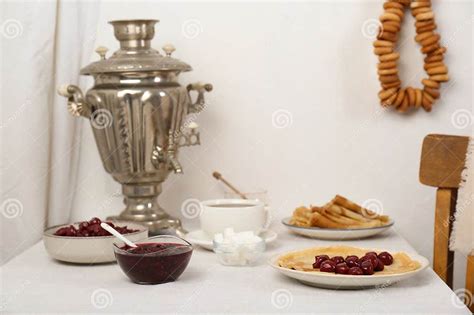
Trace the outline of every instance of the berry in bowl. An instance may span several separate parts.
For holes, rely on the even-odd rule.
[[[93,218],[90,220],[71,224],[54,226],[46,229],[43,234],[43,241],[48,254],[55,259],[66,262],[74,263],[89,264],[111,262],[115,261],[113,246],[117,239],[99,225],[103,222],[98,218]],[[122,234],[133,241],[148,237],[148,230],[146,227],[134,222],[122,221],[105,221]]]
[[[170,235],[160,235],[137,241],[135,243],[138,247],[131,247],[121,242],[114,244],[115,255],[118,263],[124,273],[134,282],[140,284],[157,284],[175,281],[185,270],[191,258],[193,248],[191,244],[183,239]]]
[[[58,228],[54,234],[54,235],[59,236],[83,237],[106,236],[112,236],[109,232],[102,228],[100,224],[103,222],[100,219],[95,217],[88,221],[85,221],[78,223],[78,229],[73,225],[66,226]],[[134,233],[139,231],[139,229],[128,228],[128,226],[122,226],[116,225],[109,221],[104,221],[109,225],[116,230],[121,234],[125,234]]]

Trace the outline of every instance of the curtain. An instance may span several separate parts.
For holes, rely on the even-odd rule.
[[[90,61],[97,28],[99,2],[85,1],[56,1],[31,2],[15,1],[1,3],[0,23],[1,56],[1,80],[0,91],[1,97],[0,134],[1,191],[0,208],[1,237],[0,241],[1,257],[1,265],[39,240],[45,227],[69,221],[75,182],[77,174],[82,120],[72,118],[68,113],[65,99],[57,95],[56,88],[59,84],[66,83],[86,85],[79,81],[79,69]]]

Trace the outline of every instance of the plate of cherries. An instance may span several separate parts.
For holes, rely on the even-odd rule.
[[[306,250],[284,254],[277,255],[270,259],[270,265],[286,276],[297,280],[305,284],[313,286],[331,289],[358,289],[378,287],[385,287],[411,277],[417,274],[423,270],[429,265],[429,261],[424,257],[417,254],[399,252],[395,253],[384,250],[367,250],[361,251],[358,249],[359,255],[329,255],[322,253],[308,258],[310,252]],[[289,260],[284,257],[304,257],[305,251],[308,252],[307,258],[300,262],[295,258]],[[314,261],[311,266],[306,262],[313,257]],[[298,264],[301,268],[296,267]]]
[[[46,250],[50,256],[57,260],[73,263],[91,264],[96,263],[112,262],[116,260],[114,255],[113,244],[118,240],[101,227],[102,220],[98,218],[93,218],[87,221],[78,222],[70,224],[60,225],[47,228],[43,234],[43,240]],[[148,237],[148,229],[144,226],[134,222],[124,221],[105,221],[120,233],[125,234],[127,238],[134,242]]]

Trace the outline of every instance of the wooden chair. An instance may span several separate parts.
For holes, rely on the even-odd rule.
[[[433,269],[438,275],[448,286],[452,288],[453,276],[453,264],[454,254],[448,247],[452,226],[459,185],[461,178],[461,173],[465,165],[465,160],[469,138],[460,136],[436,135],[434,134],[426,136],[423,142],[420,165],[419,178],[421,183],[433,187],[437,187],[434,233]],[[470,255],[467,259],[466,284],[466,290],[474,295],[474,256]],[[474,312],[474,302],[467,306]]]

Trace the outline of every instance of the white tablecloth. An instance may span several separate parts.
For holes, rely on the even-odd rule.
[[[138,285],[129,281],[116,264],[84,266],[60,263],[49,258],[41,242],[1,267],[1,310],[8,312],[54,312],[58,313],[73,312],[130,312],[134,313],[147,312],[187,313],[204,312],[237,312],[241,313],[296,312],[334,313],[338,312],[371,313],[415,313],[470,314],[454,294],[436,275],[430,267],[415,277],[386,288],[351,291],[321,289],[303,285],[278,273],[264,262],[256,267],[228,267],[220,265],[212,252],[196,248],[188,268],[176,282],[158,285]],[[268,248],[265,259],[280,252],[311,246],[325,245],[333,242],[314,240],[290,234],[281,226],[278,240]],[[364,247],[393,249],[414,252],[413,248],[393,231],[374,238],[343,243]]]

